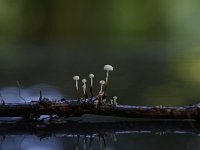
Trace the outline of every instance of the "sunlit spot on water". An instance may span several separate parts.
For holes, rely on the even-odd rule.
[[[59,142],[54,138],[43,139],[41,140],[35,136],[25,136],[21,143],[21,148],[25,150],[59,150],[61,149],[59,145]]]

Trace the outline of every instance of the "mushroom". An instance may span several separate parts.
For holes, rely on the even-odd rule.
[[[103,90],[103,86],[106,82],[104,80],[100,80],[99,84],[100,83],[101,84],[99,94],[100,99],[99,102],[99,107],[102,102],[103,97],[104,93]]]
[[[92,90],[93,86],[93,82],[94,74],[90,73],[92,74],[89,74],[89,78],[91,79],[90,91],[92,98],[94,96],[93,93],[93,88]]]
[[[83,88],[83,92],[85,96],[86,88],[86,84],[87,80],[86,79],[82,79],[83,87],[82,85]]]
[[[113,67],[110,65],[105,65],[104,67],[104,71],[105,69],[107,71],[106,78],[106,82],[105,80],[106,84],[108,83],[109,71],[113,71]]]
[[[79,76],[73,76],[73,80],[75,80],[76,84],[76,93],[78,100],[77,102],[80,102],[80,98],[78,92],[78,84]]]
[[[113,98],[113,102],[116,106],[118,104],[117,101],[117,96],[114,96]]]
[[[103,86],[106,82],[104,80],[100,80],[99,84],[100,83],[101,84],[100,89],[100,90],[99,94],[103,93]]]
[[[106,76],[105,84],[104,97],[106,94],[107,87],[109,75],[110,70],[111,71],[113,71],[113,67],[110,65],[105,65],[104,67],[104,71],[105,69],[107,71]]]
[[[112,106],[113,103],[113,99],[110,99],[110,103]]]
[[[82,79],[83,86],[82,86],[85,99],[87,99],[86,86],[87,79],[86,81],[86,79]]]

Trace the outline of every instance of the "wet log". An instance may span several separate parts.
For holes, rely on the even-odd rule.
[[[200,121],[200,104],[188,106],[167,107],[161,106],[136,106],[105,104],[98,106],[92,101],[87,101],[81,100],[80,102],[74,101],[63,101],[65,102],[57,101],[41,100],[37,101],[26,103],[21,103],[17,104],[9,103],[2,105],[0,105],[0,117],[15,117],[34,118],[38,118],[42,115],[56,115],[59,117],[63,116],[66,117],[80,116],[84,114],[88,114],[108,116],[124,117],[133,118],[141,118],[164,119],[190,119]]]

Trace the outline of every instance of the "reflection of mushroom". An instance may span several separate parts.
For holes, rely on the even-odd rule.
[[[117,101],[117,96],[114,96],[113,98],[113,102],[116,106],[118,104]]]
[[[90,73],[92,74],[89,74],[89,78],[91,79],[90,91],[92,98],[94,96],[93,93],[93,88],[92,90],[93,86],[93,82],[94,74]]]
[[[78,100],[79,103],[80,99],[78,92],[78,84],[79,76],[73,76],[73,80],[77,81],[76,82],[76,93]]]
[[[83,150],[86,150],[87,143],[86,139],[87,141],[86,137],[83,141],[83,146],[82,144]]]
[[[110,65],[105,65],[104,67],[104,71],[105,69],[107,71],[106,78],[106,85],[108,83],[109,71],[113,71],[113,67]]]
[[[114,143],[115,142],[117,142],[117,138],[115,133],[113,136]]]
[[[86,81],[86,79],[82,79],[83,85],[84,86],[82,86],[85,99],[87,99],[86,86],[87,79]]]

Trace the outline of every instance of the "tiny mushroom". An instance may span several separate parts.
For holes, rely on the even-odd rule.
[[[113,103],[113,99],[110,99],[110,103],[112,106]]]
[[[73,80],[77,81],[76,82],[76,88],[78,91],[78,84],[79,76],[73,76]]]
[[[83,87],[82,85],[84,96],[86,93],[86,84],[87,80],[86,79],[82,79]]]
[[[78,88],[78,84],[79,76],[73,76],[73,80],[75,80],[76,84],[76,92],[78,100],[78,103],[79,101],[80,97],[79,99]]]
[[[89,78],[91,79],[91,87],[93,87],[93,82],[94,74],[90,73],[92,74],[89,74]]]
[[[103,90],[103,86],[105,83],[105,81],[104,80],[100,80],[99,84],[100,83],[101,84],[99,93],[100,99],[98,104],[100,105],[102,103],[103,97],[103,93],[104,95]]]
[[[91,80],[90,91],[92,98],[94,96],[93,93],[93,79],[94,81],[93,77],[94,79],[94,74],[90,73],[92,74],[89,74],[89,78],[91,79],[90,82]]]
[[[104,68],[105,71],[107,71],[106,78],[106,85],[108,83],[109,71],[113,71],[113,67],[110,65],[105,65]]]
[[[100,83],[101,84],[100,89],[100,93],[99,91],[100,94],[103,93],[103,86],[106,82],[104,80],[100,80],[99,84]]]
[[[117,96],[114,96],[113,98],[113,102],[116,106],[118,104],[117,101]]]

